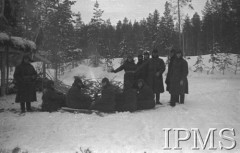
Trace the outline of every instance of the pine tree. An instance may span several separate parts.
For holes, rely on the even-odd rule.
[[[122,63],[127,59],[127,55],[131,52],[130,51],[128,47],[125,39],[121,41],[119,45],[120,47],[119,54],[120,52],[120,57],[122,57],[122,60],[120,64],[124,64]]]
[[[230,54],[228,53],[221,53],[217,55],[219,56],[216,58],[220,60],[217,62],[217,67],[218,67],[220,71],[222,71],[223,76],[225,74],[225,70],[231,65],[232,65],[232,59],[230,58]]]
[[[179,35],[178,33],[179,43],[179,47],[182,48],[183,46],[182,42],[181,29],[182,24],[181,13],[181,8],[187,6],[191,9],[193,9],[192,4],[191,6],[191,1],[193,0],[174,0],[173,2],[177,3],[173,6],[174,10],[177,10],[177,14],[178,24],[177,23],[178,27],[178,31]],[[185,55],[184,51],[183,49],[183,52]]]
[[[83,26],[83,22],[81,17],[81,13],[79,12],[74,16],[76,16],[76,20],[75,23],[76,21],[75,28],[75,29],[80,30]]]
[[[101,18],[104,11],[101,9],[100,9],[98,1],[96,0],[93,10],[94,10],[93,15],[92,19],[91,17],[91,22],[89,23],[88,34],[87,32],[88,40],[88,46],[91,48],[88,48],[90,53],[91,58],[89,59],[93,60],[92,62],[94,66],[98,66],[98,65],[100,62],[100,50],[99,50],[102,44],[101,43],[101,36],[100,38],[101,27],[104,22],[105,21]]]
[[[169,50],[168,48],[172,48],[174,43],[174,36],[175,30],[174,32],[174,27],[173,16],[172,18],[170,7],[171,9],[171,5],[168,1],[167,3],[166,1],[165,6],[164,16],[161,18],[158,33],[158,42],[160,46],[160,48],[162,48],[164,54],[167,55]]]
[[[191,20],[192,26],[192,37],[193,35],[192,39],[193,43],[192,45],[193,45],[192,49],[193,53],[192,55],[199,55],[200,45],[200,38],[201,28],[201,24],[200,15],[199,17],[198,13],[195,13],[192,18]]]
[[[71,7],[74,3],[73,1],[65,0],[62,2],[55,1],[55,3],[51,3],[47,1],[46,1],[49,6],[52,10],[46,13],[44,24],[44,42],[43,49],[49,51],[49,59],[54,63],[55,73],[55,80],[59,74],[58,70],[61,62],[62,63],[70,60],[72,59],[68,57],[69,53],[73,50],[74,38],[74,31]],[[46,11],[50,10],[46,7]]]
[[[148,42],[146,42],[150,50],[155,49],[153,48],[158,48],[158,41],[157,43],[158,32],[160,20],[160,16],[158,10],[155,10],[152,15],[151,13],[150,13],[147,19],[147,25],[146,23],[147,29],[147,31],[145,33],[146,39],[147,37],[146,41]]]
[[[209,52],[207,51],[213,50],[214,45],[215,41],[213,30],[214,30],[213,23],[213,15],[212,17],[213,8],[210,3],[211,2],[207,1],[203,10],[203,16],[202,27],[203,35],[202,39],[203,45],[203,51],[206,51],[202,54],[206,54]]]
[[[195,64],[193,65],[195,68],[194,72],[196,72],[200,71],[202,74],[203,68],[204,70],[205,64],[203,62],[203,58],[200,54],[197,58],[197,60]]]
[[[207,73],[210,74],[208,73],[213,74],[214,74],[214,70],[216,69],[216,65],[218,65],[220,60],[218,57],[218,55],[220,52],[220,45],[217,43],[215,43],[212,50],[210,50],[211,52],[210,58],[209,62],[213,64],[212,65],[209,69]]]
[[[191,22],[189,16],[186,16],[183,27],[183,49],[185,50],[185,54],[188,55],[193,55],[191,54],[192,48],[191,49],[192,44],[192,27]]]
[[[235,61],[233,65],[235,66],[235,71],[234,69],[235,75],[236,75],[239,70],[240,64],[240,54],[238,54],[234,57],[236,57],[236,63]]]
[[[11,1],[7,0],[1,0],[0,5],[1,3],[0,12],[0,30],[2,31],[11,30],[7,28],[9,27],[7,26],[13,26],[13,27],[17,25],[17,21],[18,13],[20,12],[19,10],[19,6],[20,0]]]

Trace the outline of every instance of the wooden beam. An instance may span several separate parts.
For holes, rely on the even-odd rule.
[[[4,96],[6,93],[6,80],[5,82],[6,78],[6,52],[1,52],[1,96]]]
[[[6,47],[6,84],[5,91],[6,89],[5,93],[8,94],[9,80],[9,47]]]

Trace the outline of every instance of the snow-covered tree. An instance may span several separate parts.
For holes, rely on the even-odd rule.
[[[207,73],[209,74],[209,73],[213,74],[217,64],[218,64],[220,60],[218,59],[218,55],[220,52],[220,47],[218,43],[215,43],[212,50],[210,50],[211,54],[210,57],[209,62],[213,64],[212,65],[209,69]]]
[[[174,25],[173,18],[171,14],[171,4],[168,2],[165,3],[165,8],[164,15],[161,19],[158,32],[158,42],[159,46],[163,51],[164,49],[164,54],[168,55],[168,48],[171,47],[172,47],[174,39],[173,37],[174,35]]]
[[[109,73],[112,69],[113,71],[113,62],[114,58],[109,54],[105,57],[105,71],[106,69]]]
[[[232,65],[232,59],[230,58],[230,54],[228,53],[221,53],[217,54],[217,59],[219,59],[217,63],[217,67],[218,67],[221,72],[222,70],[223,76],[225,74],[225,70],[231,65]]]
[[[236,75],[239,70],[240,64],[240,54],[237,54],[236,56],[235,54],[236,60],[233,64],[235,66],[235,70],[234,71]]]
[[[125,61],[128,55],[128,54],[132,53],[130,49],[128,47],[125,39],[121,41],[119,45],[120,47],[119,54],[120,52],[119,56],[123,58],[122,59],[121,64]]]
[[[101,33],[100,35],[101,29],[102,24],[103,26],[104,20],[101,18],[104,11],[101,9],[100,9],[98,1],[96,0],[93,10],[94,10],[93,14],[93,18],[92,16],[91,21],[88,26],[89,26],[87,33],[88,41],[88,49],[90,53],[90,64],[91,62],[93,66],[98,66],[100,63],[100,58],[101,58],[100,54],[99,49],[101,46],[102,45],[100,39],[101,41]]]
[[[75,23],[76,21],[75,28],[75,29],[79,30],[83,27],[83,23],[82,19],[81,14],[79,11],[75,16],[76,16],[76,20]]]
[[[100,30],[101,26],[104,22],[105,21],[101,18],[104,11],[103,10],[99,8],[99,4],[97,0],[94,5],[94,9],[93,16],[91,19],[91,22],[89,23],[88,34],[87,32],[89,46],[90,45],[91,45],[96,49],[89,51],[93,54],[97,53],[100,45],[101,45],[100,42]]]
[[[203,58],[200,54],[197,58],[197,60],[195,64],[193,65],[195,68],[194,72],[198,72],[198,71],[202,72],[205,66],[205,64],[203,62]]]

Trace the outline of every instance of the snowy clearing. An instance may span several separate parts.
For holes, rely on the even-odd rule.
[[[23,152],[36,153],[42,152],[47,153],[68,153],[81,152],[79,148],[85,149],[89,148],[94,153],[105,153],[109,152],[116,153],[128,153],[133,152],[142,153],[146,152],[149,153],[170,152],[183,153],[187,152],[191,153],[210,152],[231,152],[236,153],[240,151],[240,147],[238,143],[240,142],[240,120],[239,116],[240,104],[240,75],[234,75],[231,71],[224,75],[217,73],[208,76],[205,72],[202,73],[190,71],[189,78],[188,76],[190,93],[186,97],[185,105],[178,105],[174,108],[168,107],[169,95],[167,92],[161,94],[161,101],[165,106],[158,106],[152,110],[148,110],[132,113],[127,112],[112,114],[106,114],[102,117],[92,114],[79,114],[55,112],[56,113],[36,112],[28,113],[24,116],[20,116],[9,109],[20,109],[19,104],[14,103],[15,95],[11,95],[4,97],[0,97],[0,132],[0,152],[11,152],[14,148],[19,147]],[[179,151],[175,150],[163,150],[165,141],[165,137],[163,128],[185,128],[191,130],[191,128],[199,128],[204,140],[210,128],[217,128],[214,137],[217,150],[211,151],[201,149],[197,151],[190,150],[193,146],[193,134],[188,141],[180,142],[180,146],[184,149]],[[95,68],[91,68],[81,64],[80,66],[66,73],[60,78],[67,84],[71,84],[73,80],[73,75],[84,74],[88,77],[97,78],[105,76],[114,78],[119,80],[123,80],[123,72],[115,74],[106,73],[101,67]],[[229,136],[234,138],[238,145],[230,151],[220,150],[219,145],[219,140],[226,146],[231,146],[230,142],[222,139],[219,135],[219,131],[224,128],[234,128],[236,133],[235,138],[230,134]],[[41,103],[41,93],[38,93],[38,102],[33,103],[33,107],[40,107]],[[170,147],[174,147],[174,134],[172,130],[170,134]],[[195,57],[188,60],[190,70],[194,63]],[[116,68],[117,62],[115,62],[114,68]],[[207,148],[210,146],[208,142]]]

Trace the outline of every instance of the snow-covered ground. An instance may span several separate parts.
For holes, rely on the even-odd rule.
[[[39,112],[26,113],[25,116],[20,116],[11,109],[15,109],[19,110],[19,104],[14,103],[15,94],[4,97],[0,97],[0,109],[4,109],[0,114],[0,152],[10,152],[17,147],[21,148],[21,151],[27,151],[30,153],[54,153],[65,152],[69,153],[80,152],[81,147],[83,151],[88,148],[94,153],[105,153],[109,152],[116,153],[120,152],[125,153],[151,153],[170,152],[183,153],[187,152],[191,153],[208,152],[231,152],[235,153],[240,152],[240,120],[239,116],[240,104],[240,75],[229,71],[224,76],[219,72],[209,75],[204,71],[203,73],[190,71],[188,79],[190,92],[186,97],[185,104],[177,106],[173,108],[167,105],[170,95],[166,92],[161,95],[161,101],[165,106],[157,106],[156,109],[143,111],[132,113],[127,112],[112,114],[106,114],[102,117],[95,115],[65,113],[57,112],[53,113]],[[164,128],[185,128],[191,130],[191,128],[199,128],[204,140],[210,128],[217,128],[214,137],[216,150],[201,150],[195,151],[191,150],[194,144],[193,137],[193,133],[188,141],[180,142],[180,146],[184,150],[163,150],[165,141]],[[88,78],[96,79],[106,77],[112,78],[122,81],[124,72],[115,74],[106,72],[102,67],[93,68],[83,64],[78,67],[66,72],[61,78],[65,83],[71,85],[73,81],[73,76],[78,75],[84,75]],[[238,145],[230,151],[220,150],[219,145],[219,140],[227,147],[231,146],[231,142],[220,137],[218,132],[224,128],[235,128],[235,137],[228,132],[228,136],[234,138]],[[190,70],[192,70],[197,57],[191,57],[188,61]],[[170,132],[170,147],[174,148],[174,132]],[[38,93],[38,102],[33,103],[33,107],[40,107],[41,101],[41,93]],[[114,60],[114,68],[118,67],[120,59]],[[208,61],[207,54],[204,60]],[[207,148],[210,146],[208,142]]]

